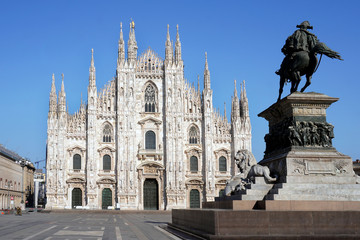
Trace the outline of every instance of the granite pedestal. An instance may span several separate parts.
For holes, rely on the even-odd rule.
[[[173,210],[171,227],[190,232],[207,239],[302,239],[306,238],[317,239],[360,239],[360,185],[356,184],[358,177],[353,171],[351,158],[337,151],[331,142],[334,137],[333,127],[326,119],[326,109],[339,99],[318,93],[303,93],[295,92],[270,107],[258,115],[269,121],[269,132],[265,137],[266,147],[264,159],[258,163],[269,167],[271,175],[279,179],[274,183],[266,182],[263,177],[256,177],[254,182],[248,185],[236,195],[219,198],[214,202],[203,203],[203,209]]]

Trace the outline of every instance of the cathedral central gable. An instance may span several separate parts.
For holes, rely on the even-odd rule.
[[[163,59],[162,59],[151,49],[149,48],[139,56],[137,62],[137,72],[145,73],[150,74],[148,73],[155,74],[162,74],[163,72]]]

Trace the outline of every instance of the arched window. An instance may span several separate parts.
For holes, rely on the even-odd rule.
[[[81,168],[81,156],[79,154],[75,154],[73,157],[73,169],[76,170],[80,170]]]
[[[111,157],[108,155],[104,155],[103,158],[103,170],[111,170]]]
[[[189,134],[189,143],[192,144],[197,144],[199,143],[198,138],[199,140],[199,135],[196,127],[194,126],[193,125],[190,129]]]
[[[227,167],[226,158],[223,156],[222,155],[219,159],[219,171],[227,171]]]
[[[150,84],[146,87],[145,92],[145,112],[155,112],[156,104],[156,92],[155,87],[151,84]]]
[[[103,142],[111,142],[112,131],[111,128],[110,124],[106,124],[104,127],[103,132]]]
[[[193,172],[197,172],[198,170],[198,158],[196,156],[192,156],[190,159],[190,171]]]
[[[152,131],[147,131],[145,135],[145,149],[156,149],[156,136],[154,132]]]

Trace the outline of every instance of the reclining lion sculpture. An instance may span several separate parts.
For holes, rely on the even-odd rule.
[[[274,182],[278,179],[270,177],[270,169],[266,166],[258,165],[254,156],[250,151],[243,149],[245,150],[239,150],[236,154],[234,158],[236,164],[239,169],[239,173],[234,176],[227,182],[226,187],[224,193],[226,196],[230,196],[232,192],[234,192],[245,189],[245,185],[246,185],[254,181],[255,176],[263,176],[269,182]]]

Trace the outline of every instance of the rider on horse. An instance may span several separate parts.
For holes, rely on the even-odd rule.
[[[306,29],[313,29],[313,28],[308,21],[305,21],[295,27],[299,28],[299,29],[295,31],[292,35],[288,37],[285,43],[285,44],[281,50],[284,55],[285,55],[285,59],[289,60],[293,58],[294,53],[301,51],[305,51],[309,53],[315,46],[319,41],[316,36],[312,33],[311,33]],[[276,74],[280,75],[279,69],[276,73]]]
[[[296,25],[298,29],[292,35],[288,37],[281,51],[285,54],[285,56],[280,68],[276,73],[276,74],[280,75],[280,84],[278,101],[280,100],[284,85],[287,81],[291,82],[291,88],[290,93],[297,91],[301,78],[301,76],[306,75],[306,82],[301,91],[302,93],[311,83],[311,79],[318,66],[319,62],[316,55],[319,54],[323,54],[331,58],[342,60],[338,52],[333,51],[323,43],[318,40],[316,36],[308,31],[307,29],[313,29],[313,28],[308,21],[303,21],[300,25]]]
[[[291,36],[290,35],[286,41],[286,42],[281,51],[286,55],[291,54],[294,52],[299,51],[305,51],[310,52],[311,49],[319,42],[316,36],[308,31],[307,29],[313,29],[313,28],[308,21],[305,21],[295,27],[300,28],[294,32]]]

